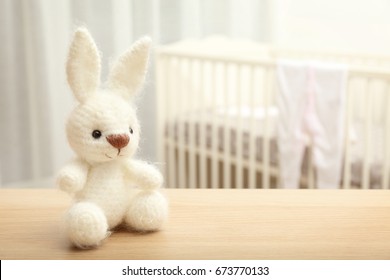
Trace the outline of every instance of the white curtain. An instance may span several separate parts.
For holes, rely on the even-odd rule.
[[[73,29],[79,25],[84,25],[90,30],[103,54],[102,78],[106,78],[109,62],[122,52],[138,37],[148,33],[156,44],[163,44],[189,37],[198,38],[218,33],[232,37],[247,38],[259,41],[267,40],[270,36],[267,30],[268,0],[127,0],[0,0],[0,37],[3,41],[0,45],[0,127],[1,131],[0,160],[0,186],[31,186],[42,187],[46,184],[53,187],[53,174],[73,155],[67,144],[64,129],[65,120],[74,104],[72,96],[68,88],[64,71],[68,45]],[[150,161],[155,160],[155,115],[156,108],[154,90],[154,72],[151,68],[143,96],[139,101],[139,115],[143,128],[143,133],[139,156]]]

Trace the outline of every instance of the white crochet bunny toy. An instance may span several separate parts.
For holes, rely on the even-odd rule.
[[[166,199],[158,190],[164,181],[161,173],[154,167],[144,162],[131,159],[138,146],[140,135],[140,125],[137,119],[136,110],[129,101],[140,89],[144,81],[151,42],[149,38],[142,38],[120,57],[111,70],[106,89],[98,89],[100,77],[100,59],[98,50],[89,32],[84,28],[79,28],[75,33],[70,49],[67,64],[67,74],[68,82],[79,104],[71,113],[66,126],[67,137],[71,147],[79,156],[61,170],[58,177],[58,183],[61,189],[73,195],[75,201],[67,213],[65,221],[68,235],[72,243],[81,248],[96,247],[108,236],[111,229],[122,224],[139,231],[154,231],[160,228],[167,216],[168,208]]]

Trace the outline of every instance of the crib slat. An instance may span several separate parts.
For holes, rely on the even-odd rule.
[[[266,189],[270,187],[270,162],[269,157],[270,151],[270,147],[269,143],[270,139],[270,131],[269,127],[270,119],[270,94],[272,89],[271,86],[271,67],[266,67],[264,71],[264,94],[263,98],[265,115],[264,116],[263,141],[263,148],[262,146],[263,154],[263,159],[262,182],[262,186]]]
[[[224,149],[223,176],[224,188],[231,188],[231,169],[230,171],[231,163],[231,150],[230,127],[226,125],[224,127],[224,133],[223,137],[224,141],[223,145]],[[225,113],[224,117],[225,119],[224,123],[228,125],[229,121],[228,108],[230,107],[229,98],[229,85],[230,85],[228,77],[228,70],[229,64],[224,62],[223,67],[223,81],[224,103]]]
[[[218,165],[219,163],[218,156],[218,133],[217,112],[218,106],[217,101],[217,97],[216,70],[216,62],[211,62],[211,69],[210,82],[211,90],[213,94],[212,99],[212,107],[214,111],[214,115],[212,119],[212,132],[211,130],[212,136],[211,141],[212,157],[211,161],[212,165],[211,170],[211,188],[218,188],[219,186],[218,182],[219,172],[218,174],[219,169]]]
[[[390,111],[386,109],[385,114],[385,121],[383,129],[385,130],[384,137],[384,159],[382,173],[382,188],[384,189],[388,189],[390,188],[389,184],[390,168],[390,118]],[[386,91],[385,89],[386,97],[386,104],[387,104],[386,108],[390,108],[390,82],[389,80],[386,84]]]
[[[185,91],[184,84],[184,68],[185,58],[181,58],[178,63],[177,67],[179,72],[179,78],[177,82],[177,91],[176,89],[177,94],[176,99],[178,103],[179,113],[184,116],[184,121],[182,120],[178,122],[178,152],[178,179],[179,177],[178,184],[177,188],[182,188],[187,187],[186,180],[186,169],[185,152],[186,154],[185,145],[186,147],[185,138],[185,127],[186,123],[184,114],[185,111],[181,109],[185,106],[186,95],[180,94]]]
[[[235,186],[240,189],[243,188],[243,151],[242,147],[243,141],[242,137],[243,127],[243,120],[244,118],[242,105],[243,107],[241,87],[242,79],[242,65],[237,63],[237,82],[236,86],[237,106],[237,113],[236,124],[237,122],[236,131],[236,144],[235,142],[236,148],[236,179]]]
[[[168,183],[169,187],[173,188],[177,188],[176,171],[176,164],[175,151],[176,147],[175,142],[175,125],[178,125],[175,122],[175,110],[174,110],[176,102],[176,98],[175,93],[177,92],[175,87],[176,83],[173,82],[173,73],[174,66],[172,57],[168,56],[167,61],[166,76],[167,74],[166,83],[166,91],[167,95],[166,102],[167,111],[168,137],[169,141],[168,150],[169,157],[168,161],[169,169]]]
[[[370,170],[371,148],[371,141],[372,121],[372,101],[373,99],[371,87],[372,85],[372,79],[369,79],[367,82],[365,94],[366,107],[365,118],[366,116],[365,123],[365,129],[364,138],[365,147],[363,163],[363,172],[362,189],[369,189],[370,179]]]
[[[168,124],[165,109],[168,106],[158,106],[157,117],[156,124],[157,122],[157,139],[160,139],[157,142],[157,156],[159,163],[163,163],[161,166],[163,176],[166,178],[166,187],[168,187],[169,183],[167,171],[167,163],[163,161],[167,160],[167,156],[165,152],[169,142],[165,133],[167,122]],[[156,71],[157,85],[156,89],[157,93],[157,104],[160,104],[164,102],[167,102],[166,98],[162,98],[163,96],[167,96],[167,83],[164,76],[164,72],[167,68],[167,57],[160,54],[156,62]]]
[[[352,143],[350,137],[351,137],[350,133],[352,130],[353,111],[354,97],[352,93],[354,88],[353,85],[353,80],[349,80],[347,93],[346,100],[345,105],[346,103],[345,124],[345,136],[344,152],[343,185],[343,189],[351,189],[351,147]]]
[[[191,115],[188,126],[188,157],[189,161],[188,166],[188,172],[189,188],[196,188],[196,149],[195,128],[196,122],[192,119]],[[186,93],[187,91],[187,101],[186,107],[188,111],[192,112],[194,108],[192,104],[197,104],[196,100],[198,96],[193,90],[193,85],[192,83],[194,75],[194,61],[190,58],[187,65],[188,69],[187,75],[188,79]]]
[[[206,135],[206,124],[207,120],[204,112],[201,116],[201,121],[199,125],[199,145],[200,149],[199,158],[199,164],[200,184],[200,188],[207,188],[207,159],[206,154],[207,150]],[[199,60],[199,80],[200,108],[205,108],[206,104],[205,98],[206,98],[204,75],[205,64],[204,60]]]
[[[256,144],[256,139],[257,135],[256,130],[257,129],[256,124],[256,114],[255,116],[256,103],[254,87],[255,79],[255,67],[250,65],[249,80],[249,86],[250,102],[251,106],[250,111],[251,109],[250,116],[250,120],[249,143],[248,151],[249,169],[248,173],[249,181],[249,188],[256,188],[256,157],[257,153]]]

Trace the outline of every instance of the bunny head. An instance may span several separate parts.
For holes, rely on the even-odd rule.
[[[140,89],[145,78],[149,52],[151,42],[149,38],[145,37],[134,43],[130,49],[123,54],[113,66],[109,75],[106,89],[99,89],[100,77],[100,58],[98,50],[89,32],[85,28],[81,28],[76,31],[70,47],[66,70],[68,82],[75,97],[79,103],[69,117],[66,127],[67,136],[71,147],[79,156],[91,164],[115,160],[132,156],[138,148],[140,133],[140,128],[135,109],[129,101]]]

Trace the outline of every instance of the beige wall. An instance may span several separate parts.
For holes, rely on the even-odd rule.
[[[279,0],[272,0],[270,6],[272,33],[272,39],[274,43],[287,47],[303,47],[323,49],[348,50],[365,53],[390,54],[390,1],[386,0]]]

